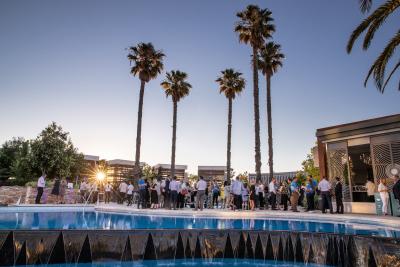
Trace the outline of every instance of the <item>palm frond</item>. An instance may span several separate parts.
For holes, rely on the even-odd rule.
[[[177,70],[172,70],[171,72],[167,72],[166,75],[166,79],[161,82],[161,85],[163,88],[167,97],[171,96],[174,102],[179,102],[182,98],[186,96],[190,93],[190,89],[192,88],[191,84],[186,81],[187,77],[188,77],[187,73]]]
[[[371,8],[372,4],[372,0],[359,0],[360,4],[360,8],[363,13],[369,12]]]
[[[243,90],[245,86],[245,80],[246,79],[242,78],[242,73],[238,72],[231,68],[223,71],[221,71],[221,76],[219,76],[216,80],[220,87],[220,93],[224,93],[227,98],[231,98],[234,99],[238,93],[239,95]]]
[[[365,87],[369,79],[373,72],[373,74],[374,78],[377,89],[381,92],[383,92],[383,86],[386,66],[389,60],[400,43],[400,31],[398,31],[396,35],[393,37],[385,48],[373,64],[370,69],[364,83]]]
[[[392,70],[385,82],[382,88],[382,93],[383,93],[388,83],[392,77],[392,76],[395,72],[400,66],[400,61],[399,61]],[[400,82],[399,80],[398,90],[400,90]]]
[[[400,5],[400,1],[398,0],[393,0],[395,1],[390,1],[378,8],[378,9],[382,9],[380,12],[380,16],[375,18],[373,22],[370,25],[366,34],[364,38],[363,44],[363,48],[364,50],[368,49],[373,38],[375,33],[385,21],[387,17],[397,9]]]
[[[398,8],[400,4],[400,0],[389,0],[378,8],[359,25],[352,33],[349,39],[346,49],[348,53],[350,53],[353,47],[355,42],[358,38],[374,21],[378,20],[377,24],[371,29],[371,33],[369,33],[370,39],[372,39],[373,35],[380,25],[379,20],[383,18],[382,23],[385,19],[385,18],[397,8]],[[363,42],[367,44],[368,44],[368,39]]]
[[[269,42],[266,44],[260,50],[260,52],[258,56],[258,64],[259,68],[262,72],[264,75],[268,74],[272,75],[277,72],[279,67],[282,67],[283,63],[282,62],[285,57],[285,56],[281,51],[281,47],[280,45],[273,42]]]

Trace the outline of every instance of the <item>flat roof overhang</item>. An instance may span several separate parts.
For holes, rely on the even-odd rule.
[[[362,137],[379,134],[394,132],[400,131],[400,114],[393,115],[382,117],[365,120],[344,124],[323,128],[317,129],[316,135],[319,141],[326,142],[343,139],[349,139],[358,137]]]

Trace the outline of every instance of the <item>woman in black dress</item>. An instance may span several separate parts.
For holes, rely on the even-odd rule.
[[[250,187],[250,207],[253,212],[255,209],[255,194],[256,192],[255,183],[253,182]]]
[[[52,188],[51,194],[56,196],[56,201],[59,202],[60,188],[60,179],[57,177],[56,176],[54,183],[53,190]]]
[[[150,189],[151,193],[150,191],[151,203],[151,208],[153,209],[158,208],[158,196],[156,187],[157,185],[155,182],[151,187]]]

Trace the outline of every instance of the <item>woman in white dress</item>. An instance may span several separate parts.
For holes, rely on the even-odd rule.
[[[385,216],[387,215],[389,200],[389,195],[388,190],[387,183],[385,178],[381,178],[383,179],[380,179],[380,183],[378,187],[378,191],[382,200],[382,212]]]

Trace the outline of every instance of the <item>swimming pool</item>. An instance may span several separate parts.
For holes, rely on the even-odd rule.
[[[251,230],[283,231],[344,234],[389,237],[396,238],[400,238],[400,229],[375,224],[359,223],[328,222],[287,219],[232,219],[220,218],[188,217],[169,217],[157,215],[145,215],[123,214],[93,211],[85,211],[49,211],[31,212],[27,211],[9,212],[0,213],[0,230],[7,230],[22,229],[26,230],[79,229],[87,230],[91,229],[104,230],[158,229],[228,229]]]

